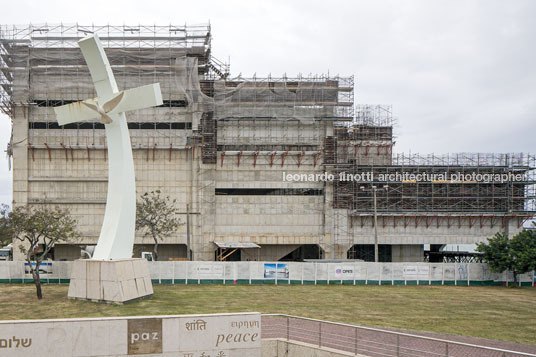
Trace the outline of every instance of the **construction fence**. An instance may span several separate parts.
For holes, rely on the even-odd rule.
[[[161,262],[148,262],[153,284],[237,284],[310,285],[443,285],[470,286],[500,286],[513,283],[513,273],[493,273],[485,263],[373,263],[348,261],[335,263],[313,262],[240,262],[163,261]],[[69,283],[72,262],[64,261],[47,262],[39,268],[42,282],[56,284]],[[27,263],[20,261],[15,262],[0,262],[0,283],[28,283],[33,281]],[[522,286],[535,286],[535,272],[519,275],[518,280]]]

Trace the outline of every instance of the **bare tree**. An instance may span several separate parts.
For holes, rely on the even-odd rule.
[[[51,250],[57,242],[71,241],[75,240],[80,236],[76,228],[77,221],[69,216],[68,211],[64,211],[59,208],[51,209],[44,207],[33,209],[27,206],[22,206],[14,209],[8,214],[7,218],[13,239],[13,241],[20,241],[19,249],[25,256],[36,288],[37,298],[42,300],[42,292],[39,271],[41,263],[47,258]],[[41,244],[43,250],[39,250]],[[35,261],[35,267],[31,264]]]
[[[177,228],[183,224],[175,215],[176,207],[176,199],[172,199],[168,196],[162,198],[160,189],[155,191],[147,192],[141,196],[137,203],[136,224],[136,230],[142,231],[145,237],[152,237],[154,241],[154,260],[158,260],[158,246],[159,240],[162,240],[172,234]]]

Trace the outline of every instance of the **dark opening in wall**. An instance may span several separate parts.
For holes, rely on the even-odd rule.
[[[48,99],[44,100],[40,100],[34,99],[33,102],[38,107],[58,107],[64,105],[73,103],[79,101],[75,100],[52,100]],[[163,104],[157,107],[186,107],[188,103],[186,100],[163,100]]]
[[[131,130],[143,129],[147,130],[162,129],[185,130],[190,130],[192,127],[192,122],[129,122],[127,127]],[[72,123],[61,126],[56,122],[29,122],[29,129],[105,129],[104,124],[97,122],[88,122]]]
[[[278,261],[298,261],[302,262],[306,259],[322,259],[323,251],[318,244],[304,244],[280,259]]]
[[[242,249],[235,249],[235,250],[230,253],[230,254],[226,256],[225,261],[241,261],[242,259]],[[218,261],[218,250],[216,250],[214,254],[215,260],[216,261]]]
[[[323,195],[323,189],[301,188],[289,188],[285,189],[279,188],[215,188],[215,195],[311,195],[318,196]]]
[[[361,259],[367,262],[374,262],[375,258],[374,245],[372,244],[355,244],[348,250],[347,255],[347,259]],[[379,262],[392,262],[392,245],[378,244]]]

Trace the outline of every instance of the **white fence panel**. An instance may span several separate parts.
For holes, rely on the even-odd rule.
[[[445,263],[443,266],[443,271],[444,281],[454,281],[456,278],[456,264],[454,263]]]
[[[245,280],[249,281],[250,279],[250,263],[248,262],[238,262],[236,263],[237,273],[236,280]]]
[[[478,263],[469,263],[467,264],[468,268],[468,279],[471,281],[482,281],[484,276],[483,267],[483,265]]]
[[[396,283],[396,281],[403,281],[405,280],[404,275],[404,267],[405,267],[404,263],[393,263],[391,264],[392,268],[393,279]]]
[[[330,263],[313,263],[316,264],[316,281],[328,281],[328,267]]]
[[[52,263],[52,274],[49,275],[48,278],[55,279],[70,279],[72,263],[67,261],[55,261],[53,262]]]
[[[301,281],[302,277],[302,271],[303,263],[297,262],[289,262],[289,280],[300,281]]]
[[[9,272],[10,278],[11,280],[16,279],[24,279],[25,275],[25,273],[24,262],[8,262],[9,268]]]
[[[455,271],[456,277],[455,279],[457,282],[461,280],[464,281],[468,279],[468,270],[469,264],[467,263],[456,263],[456,267]]]
[[[303,277],[303,281],[306,282],[314,282],[315,280],[316,263],[311,263],[309,264],[302,264]]]
[[[251,268],[251,279],[254,280],[263,280],[264,278],[264,263],[262,262],[250,262]]]
[[[10,278],[10,273],[9,264],[13,262],[1,262],[0,267],[0,279],[5,279],[9,280]]]
[[[189,265],[187,262],[175,261],[176,262],[171,262],[171,263],[173,267],[173,279],[176,280],[185,280],[187,276],[187,270]]]
[[[152,264],[148,264],[149,272],[150,272],[150,276],[152,280],[159,280],[160,278],[159,266],[160,265],[151,263]]]
[[[430,280],[433,281],[442,281],[443,279],[443,264],[439,263],[434,263],[430,264]]]
[[[350,262],[328,263],[306,262],[220,262],[196,261],[192,262],[180,261],[158,261],[148,263],[151,279],[159,283],[181,283],[186,282],[190,284],[223,282],[227,284],[236,282],[243,283],[256,283],[269,280],[275,284],[299,283],[304,284],[323,284],[328,283],[361,284],[365,283],[376,284],[380,280],[385,284],[436,284],[440,282],[444,284],[471,285],[472,282],[513,282],[513,273],[493,273],[486,264],[476,263],[392,263]],[[20,282],[32,277],[25,273],[25,263],[21,261],[2,261],[0,265],[0,281],[5,282]],[[64,261],[55,261],[46,267],[51,273],[42,272],[41,277],[56,282],[64,282],[70,278],[72,262]],[[534,284],[534,272],[518,275],[518,282]]]
[[[390,264],[381,263],[381,281],[393,281],[393,266]]]
[[[374,281],[376,281],[380,279],[380,264],[382,263],[364,263],[366,267],[366,278],[367,282]]]
[[[223,264],[224,268],[224,279],[227,280],[234,280],[235,278],[234,262],[223,262],[220,264]]]

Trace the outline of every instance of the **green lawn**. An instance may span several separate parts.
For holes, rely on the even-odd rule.
[[[309,286],[184,285],[155,285],[155,297],[122,306],[67,300],[67,285],[44,285],[44,299],[40,302],[36,299],[34,286],[30,284],[18,285],[0,284],[0,306],[3,320],[111,316],[211,313],[253,311],[264,313],[280,313],[364,325],[420,330],[514,341],[529,344],[536,344],[536,288],[528,288],[420,286]]]

